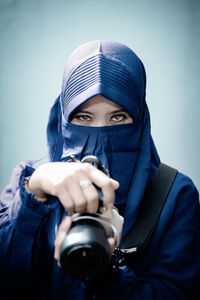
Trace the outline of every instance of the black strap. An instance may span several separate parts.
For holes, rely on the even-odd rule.
[[[178,171],[177,170],[162,163],[161,163],[152,181],[148,185],[143,199],[142,204],[139,210],[136,222],[125,238],[124,242],[122,246],[122,251],[126,249],[128,250],[124,253],[131,254],[128,249],[133,250],[133,252],[141,252],[145,247],[150,239],[159,219],[162,209],[166,200],[171,187]]]

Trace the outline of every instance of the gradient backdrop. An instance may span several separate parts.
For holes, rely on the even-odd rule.
[[[115,40],[126,44],[134,50],[142,60],[146,68],[147,76],[147,101],[150,109],[152,124],[152,134],[162,161],[175,167],[191,177],[200,191],[200,101],[199,97],[200,81],[200,1],[184,0],[105,0],[98,1],[91,0],[0,0],[0,168],[0,190],[8,181],[13,167],[21,161],[29,159],[37,159],[46,156],[46,139],[45,132],[49,109],[53,101],[60,92],[63,68],[67,58],[74,48],[87,41],[99,39]]]

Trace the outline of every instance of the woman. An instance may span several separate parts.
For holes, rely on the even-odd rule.
[[[145,99],[146,77],[143,64],[131,49],[119,43],[104,41],[94,41],[81,46],[74,51],[68,60],[64,72],[62,90],[51,109],[47,132],[50,162],[40,166],[35,170],[32,163],[25,163],[16,169],[10,183],[2,195],[1,226],[1,274],[5,297],[9,299],[10,293],[7,286],[13,286],[12,292],[31,295],[33,299],[168,299],[196,299],[200,270],[200,213],[198,192],[190,179],[178,172],[169,194],[152,238],[144,255],[137,265],[129,264],[119,268],[112,264],[106,274],[97,279],[87,283],[72,280],[60,267],[60,247],[71,225],[70,215],[74,212],[86,212],[93,213],[97,211],[99,198],[95,185],[102,189],[105,207],[109,209],[115,204],[124,219],[122,242],[129,231],[134,225],[148,182],[152,180],[160,164],[160,160],[152,139],[150,129],[150,117]],[[74,162],[66,163],[72,154],[79,160],[91,154],[96,156],[110,173],[109,177],[92,165]],[[113,239],[109,239],[110,251],[114,251]],[[30,180],[26,180],[28,175]]]

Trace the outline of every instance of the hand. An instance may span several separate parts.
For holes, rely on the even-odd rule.
[[[44,164],[35,170],[30,179],[28,186],[29,190],[35,194],[38,197],[42,198],[48,195],[57,197],[69,214],[76,212],[82,213],[83,212],[95,213],[98,209],[99,201],[99,196],[97,191],[93,184],[101,188],[104,198],[104,204],[107,209],[111,208],[114,202],[115,196],[114,190],[119,187],[119,183],[106,175],[95,167],[88,163],[72,163],[57,162],[51,163]],[[81,189],[80,183],[87,180],[91,181],[90,185],[83,189]]]
[[[71,217],[68,216],[64,218],[59,227],[57,235],[55,241],[54,246],[55,244],[54,258],[58,261],[58,265],[61,266],[60,263],[60,248],[71,226],[72,222],[72,221]],[[115,248],[115,242],[114,238],[108,238],[108,241],[110,245],[111,254],[114,252]]]

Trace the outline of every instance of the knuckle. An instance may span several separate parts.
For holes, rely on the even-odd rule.
[[[66,190],[66,185],[63,179],[62,181],[56,182],[55,181],[52,185],[53,196],[54,195],[60,198],[60,196],[61,198],[64,193],[65,195]]]
[[[88,172],[91,170],[92,166],[90,163],[82,163],[81,167],[82,165],[82,170]]]
[[[65,181],[69,182],[73,180],[76,175],[75,174],[76,172],[75,171],[71,171],[71,172],[67,174],[65,179],[63,181],[65,184]]]
[[[90,164],[86,163],[82,163],[78,164],[78,162],[71,171],[70,169],[70,171],[66,176],[67,179],[70,183],[70,180],[72,180],[77,177],[82,176],[86,173],[88,173],[90,168]]]

